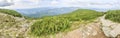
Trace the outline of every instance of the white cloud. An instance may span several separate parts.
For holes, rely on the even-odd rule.
[[[31,8],[38,7],[38,1],[40,0],[13,0],[15,4],[10,6],[4,7],[0,7],[0,8],[4,8],[13,9],[20,9]]]
[[[58,1],[53,1],[52,0],[51,5],[55,5],[59,3]]]
[[[11,0],[0,0],[0,7],[10,6],[14,4]]]
[[[120,0],[14,0],[15,5],[10,6],[6,7],[1,7],[4,8],[11,8],[9,9],[14,8],[12,9],[16,8],[14,9],[21,8],[19,9],[28,8],[43,7],[50,7],[51,6],[58,7],[62,6],[60,7],[87,7],[85,8],[89,7],[100,8],[120,8],[119,5],[120,7]],[[48,3],[47,4],[47,2],[48,2]]]
[[[61,6],[74,7],[72,6],[77,7],[88,7],[101,8],[113,8],[120,6],[120,1],[118,0],[59,0],[61,1],[57,1],[59,2],[54,5],[58,6],[62,5]],[[50,3],[50,5],[51,5],[51,4]],[[120,7],[119,7],[119,8],[120,8]]]

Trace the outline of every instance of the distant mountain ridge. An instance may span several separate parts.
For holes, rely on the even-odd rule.
[[[36,18],[46,16],[57,15],[67,13],[69,13],[78,9],[88,9],[97,11],[102,12],[107,12],[109,10],[117,10],[115,9],[114,9],[110,8],[112,9],[104,8],[89,8],[85,7],[87,8],[74,7],[39,7],[41,8],[36,8],[22,9],[14,9],[23,15],[26,16]]]
[[[36,17],[34,18],[39,17],[48,16],[61,14],[68,13],[73,11],[79,8],[75,7],[64,7],[60,8],[48,7],[44,7],[42,8],[37,8],[25,9],[16,9],[16,11],[20,12],[22,15],[30,17]]]

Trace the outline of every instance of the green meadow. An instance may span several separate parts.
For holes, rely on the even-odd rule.
[[[74,26],[79,26],[80,23],[86,23],[90,22],[103,15],[103,13],[91,10],[81,9],[79,9],[70,13],[60,15],[54,16],[50,16],[41,18],[40,20],[35,22],[31,27],[31,30],[30,31],[32,35],[39,36],[43,36],[47,35],[54,34],[61,32],[63,32],[67,30],[71,29],[71,27],[78,28]]]

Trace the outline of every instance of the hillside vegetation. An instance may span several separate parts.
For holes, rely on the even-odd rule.
[[[36,38],[36,36],[41,38],[42,36],[45,37],[50,36],[48,35],[53,35],[58,33],[71,31],[77,28],[80,28],[81,25],[87,25],[89,22],[90,24],[91,25],[95,25],[90,23],[99,17],[104,15],[104,13],[95,11],[94,10],[80,9],[74,11],[69,13],[57,15],[55,16],[47,16],[40,18],[34,19],[36,18],[32,18],[25,16],[23,17],[22,15],[17,12],[13,10],[4,9],[0,9],[0,31],[1,29],[0,33],[0,37],[9,38],[33,38],[31,37]],[[120,23],[120,18],[119,20],[120,16],[120,10],[111,10],[107,12],[106,12],[105,16],[106,14],[105,19],[106,19],[116,22]],[[99,22],[100,24],[97,25],[101,25],[101,23],[100,21],[99,19],[97,22]],[[84,27],[83,30],[85,30]],[[101,32],[103,32],[102,30]],[[21,17],[23,18],[20,18]],[[95,22],[96,23],[96,20]]]
[[[31,26],[32,22],[32,21],[27,20],[24,18],[17,12],[13,10],[3,9],[1,9],[0,12],[0,38],[26,38],[25,35],[26,32],[30,24]],[[19,36],[16,36],[17,35]]]
[[[105,19],[108,19],[114,22],[116,22],[120,23],[120,10],[111,10],[107,12],[106,11],[106,15]]]
[[[3,13],[11,15],[17,17],[21,17],[23,16],[16,11],[7,9],[0,9],[0,13]]]
[[[67,14],[65,14],[54,16],[44,17],[40,19],[40,20],[35,22],[31,27],[31,30],[30,31],[32,35],[39,36],[43,36],[41,35],[45,36],[43,35],[48,35],[57,33],[62,32],[66,30],[71,28],[72,27],[79,26],[80,23],[87,23],[89,20],[89,22],[92,21],[97,18],[103,15],[104,14],[96,11],[83,9],[78,9],[80,10],[77,10]]]
[[[17,12],[13,10],[5,9],[0,9],[0,27],[1,29],[5,27],[9,28],[10,27],[17,25],[21,24],[19,23],[21,22],[16,20],[19,20],[14,17],[22,17],[22,15]]]

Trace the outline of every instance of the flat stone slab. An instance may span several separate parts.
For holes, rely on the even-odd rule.
[[[104,16],[100,18],[100,20],[102,24],[102,29],[104,33],[107,37],[117,37],[120,33],[120,24],[118,23],[113,22],[109,20],[107,20],[103,17],[106,17]]]

